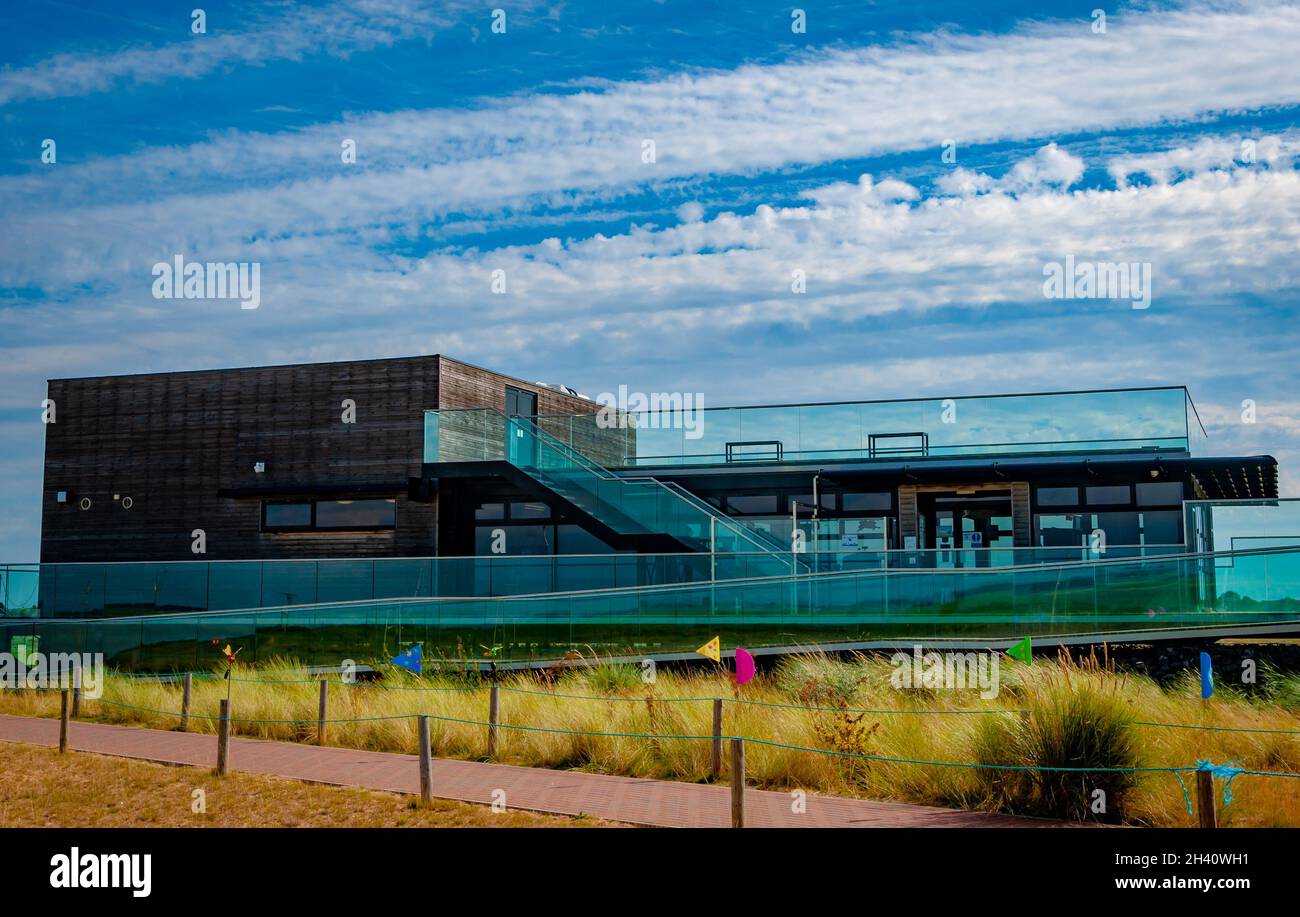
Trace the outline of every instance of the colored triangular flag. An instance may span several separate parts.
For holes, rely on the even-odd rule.
[[[1026,636],[1009,648],[1005,653],[1013,659],[1032,665],[1032,637]]]
[[[736,685],[743,685],[754,678],[756,669],[754,657],[742,647],[737,647],[735,652],[736,670]]]
[[[1200,652],[1201,693],[1202,698],[1207,699],[1213,696],[1214,689],[1213,673],[1210,655],[1206,652]]]
[[[400,667],[417,674],[422,674],[422,644],[416,644],[391,659],[391,664]]]
[[[716,636],[695,651],[697,653],[710,659],[716,663],[720,662],[720,637]]]

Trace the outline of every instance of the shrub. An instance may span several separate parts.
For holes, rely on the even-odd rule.
[[[1126,795],[1136,784],[1136,774],[1131,771],[1049,770],[1053,768],[1131,768],[1139,766],[1138,745],[1130,712],[1116,689],[1120,679],[1109,673],[1086,672],[1066,662],[1038,677],[1027,694],[1029,720],[1003,716],[986,718],[977,729],[972,745],[976,762],[986,766],[977,772],[991,804],[1003,810],[1075,821],[1123,822]],[[1020,771],[986,767],[998,763],[1034,768]],[[1093,811],[1098,800],[1104,804],[1102,811]]]

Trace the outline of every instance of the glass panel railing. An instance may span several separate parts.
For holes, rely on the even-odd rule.
[[[504,461],[505,431],[505,418],[500,412],[492,409],[471,409],[440,412],[426,410],[424,418],[424,463],[443,462]]]
[[[272,561],[204,561],[118,564],[45,564],[0,565],[0,594],[5,596],[0,618],[34,617],[63,618],[129,616],[244,609],[392,598],[509,596],[691,583],[784,575],[790,573],[790,555],[756,551],[707,553],[559,555]],[[799,556],[798,572],[865,572],[992,567],[1152,556],[1183,551],[1182,547],[1109,546],[1105,556],[1092,555],[1085,548],[1041,548],[893,551],[851,550],[811,552]]]
[[[917,460],[935,458],[1123,452],[1187,453],[1202,431],[1184,387],[1059,393],[959,397],[934,399],[723,408],[543,416],[535,420],[547,433],[584,455],[599,455],[602,466],[613,468],[750,463]]]
[[[746,536],[738,526],[719,520],[682,495],[651,478],[626,478],[617,476],[548,435],[528,419],[513,416],[507,419],[507,460],[620,534],[669,534],[687,547],[703,551],[766,550],[768,545]]]
[[[1184,519],[1188,550],[1198,552],[1227,552],[1252,548],[1291,546],[1300,546],[1300,499],[1283,499],[1188,501],[1184,504]]]
[[[784,546],[774,546],[770,538],[717,511],[678,488],[671,488],[652,478],[625,477],[613,474],[596,460],[556,438],[530,418],[506,417],[492,409],[477,409],[465,411],[428,411],[425,419],[426,462],[504,459],[620,535],[669,534],[688,549],[721,553],[743,551],[786,553]],[[499,430],[502,443],[500,455],[490,437]],[[792,563],[787,557],[783,562],[786,568]]]
[[[210,645],[213,637],[244,647],[240,658],[249,662],[287,656],[311,665],[338,665],[345,659],[383,661],[413,643],[424,643],[426,660],[471,664],[481,662],[480,646],[502,645],[501,661],[522,663],[551,661],[574,649],[606,655],[646,655],[689,652],[717,634],[725,645],[795,648],[819,644],[860,645],[959,637],[992,645],[1026,636],[1175,633],[1186,628],[1239,628],[1250,625],[1300,625],[1300,548],[1274,548],[1215,555],[1191,555],[1004,568],[818,574],[523,597],[391,600],[299,606],[250,612],[221,612],[91,620],[32,619],[0,622],[0,646],[34,638],[43,652],[105,652],[107,663],[129,670],[158,671],[212,667],[218,660]]]
[[[0,566],[0,617],[26,617],[39,615],[40,575],[40,567],[36,564],[14,564]]]

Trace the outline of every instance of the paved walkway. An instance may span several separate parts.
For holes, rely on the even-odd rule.
[[[433,759],[433,794],[443,798],[490,805],[494,790],[504,790],[507,807],[566,815],[580,814],[634,824],[671,827],[728,827],[730,823],[730,787],[603,775],[447,759]],[[410,794],[419,792],[416,756],[232,737],[229,762],[233,770]],[[807,795],[805,814],[792,813],[789,793],[749,789],[745,796],[746,824],[755,827],[1064,827],[1049,821],[897,803]],[[215,767],[216,741],[215,736],[75,721],[69,725],[70,749],[176,764]],[[0,715],[0,740],[57,747],[59,724],[57,719]]]

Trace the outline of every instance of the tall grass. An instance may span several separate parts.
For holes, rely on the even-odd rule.
[[[1171,773],[1019,774],[995,765],[1082,767],[1185,767],[1205,757],[1219,763],[1235,759],[1250,769],[1300,773],[1300,735],[1179,730],[1139,725],[1152,722],[1300,731],[1300,714],[1263,698],[1227,692],[1203,704],[1192,675],[1164,689],[1145,676],[1118,673],[1104,663],[1061,661],[1002,666],[1001,693],[985,701],[974,691],[892,688],[889,657],[859,656],[846,661],[810,654],[791,658],[741,689],[722,670],[687,672],[660,669],[650,685],[633,666],[586,665],[500,677],[502,728],[497,760],[516,764],[688,781],[709,780],[712,697],[724,698],[723,733],[761,740],[747,747],[747,776],[756,786],[1083,819],[1166,825],[1191,825],[1178,782]],[[328,744],[413,754],[417,745],[415,713],[429,715],[435,755],[468,759],[485,758],[488,683],[449,674],[420,677],[388,667],[379,683],[346,684],[333,677],[328,687]],[[219,700],[230,691],[237,735],[315,742],[319,681],[291,660],[235,669],[235,681],[195,678],[189,730],[213,734]],[[110,674],[102,701],[82,704],[86,719],[178,729],[181,685]],[[1300,780],[1243,776],[1233,785],[1236,799],[1220,819],[1228,825],[1300,824]],[[0,696],[3,712],[56,716],[59,698],[55,693],[7,692]],[[1097,789],[1105,792],[1105,812],[1092,811]],[[983,764],[984,768],[942,767],[928,762]]]

